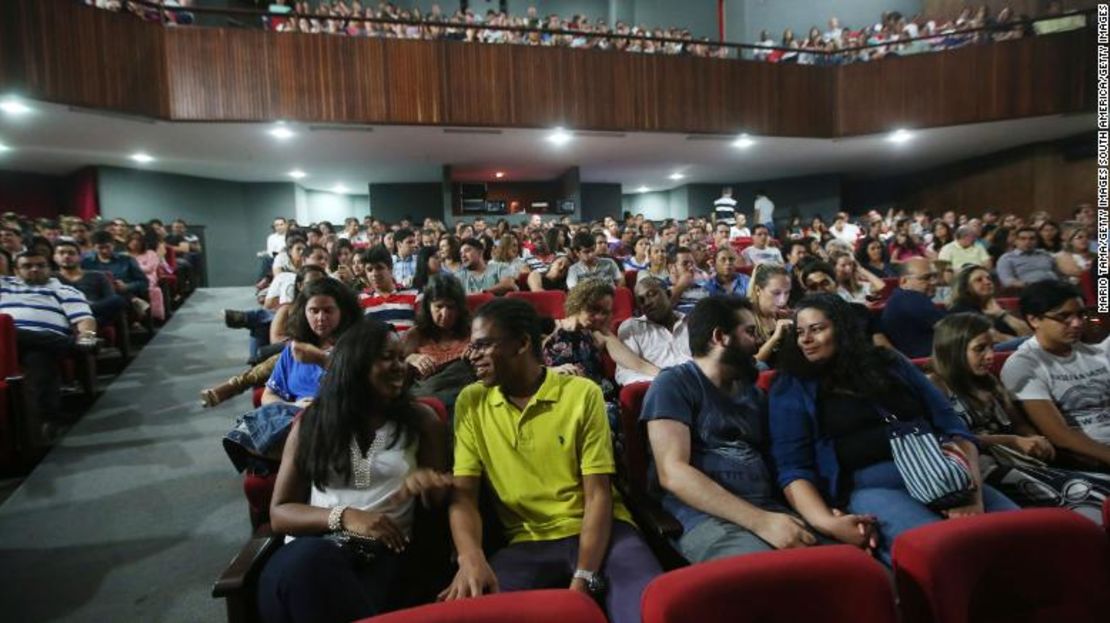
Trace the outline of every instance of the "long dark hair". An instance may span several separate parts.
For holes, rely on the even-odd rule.
[[[982,266],[976,265],[969,265],[961,269],[957,274],[952,292],[952,298],[949,307],[952,308],[967,306],[981,311],[988,304],[988,299],[982,299],[971,290],[970,283],[971,277],[978,271],[985,271],[990,277],[990,271]]]
[[[955,394],[966,405],[978,411],[990,407],[976,396],[976,391],[988,391],[1001,400],[1005,406],[1009,406],[1009,399],[1007,393],[993,375],[977,376],[969,367],[967,361],[967,350],[971,341],[977,337],[990,331],[992,324],[988,318],[980,314],[967,312],[948,315],[935,326],[935,335],[932,356],[933,369],[936,377],[942,382],[947,390]]]
[[[418,290],[422,289],[429,283],[429,279],[434,275],[429,274],[428,263],[430,258],[438,256],[438,247],[421,247],[417,255],[414,278],[413,277],[412,287]]]
[[[289,318],[288,333],[293,340],[311,343],[316,346],[320,346],[320,338],[311,328],[306,317],[305,308],[309,300],[316,296],[328,296],[334,300],[341,313],[341,320],[333,335],[339,337],[363,316],[356,296],[352,290],[334,278],[326,277],[311,282],[300,291],[294,301]]]
[[[469,337],[470,315],[466,300],[466,294],[460,281],[452,275],[441,273],[432,276],[423,290],[423,296],[417,311],[413,330],[421,340],[436,341],[443,338],[463,339]],[[431,306],[435,301],[448,300],[455,304],[457,312],[456,325],[444,331],[434,323],[431,316]]]
[[[355,437],[368,444],[373,435],[369,427],[370,415],[376,414],[397,425],[397,433],[386,447],[393,447],[403,438],[408,445],[417,439],[418,411],[407,391],[394,400],[387,401],[375,394],[368,380],[372,365],[381,358],[389,335],[395,330],[391,325],[367,316],[356,323],[339,339],[331,355],[328,368],[321,381],[317,396],[302,416],[295,459],[296,468],[314,487],[322,491],[331,481],[333,474],[338,475],[342,483],[349,483],[351,478],[350,441]]]
[[[829,387],[870,398],[888,392],[892,382],[899,382],[893,372],[900,356],[889,350],[873,345],[855,316],[849,303],[836,294],[819,293],[803,296],[796,308],[796,314],[806,309],[814,309],[821,312],[830,322],[834,333],[835,353],[830,360],[812,364],[802,353],[795,334],[783,342],[778,361],[780,371],[802,378],[818,378]]]

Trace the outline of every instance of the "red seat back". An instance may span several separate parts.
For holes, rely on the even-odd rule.
[[[887,300],[893,293],[896,288],[898,288],[900,282],[899,278],[883,278],[884,288],[878,293],[880,302]]]
[[[519,298],[531,303],[540,315],[556,319],[561,319],[565,317],[565,307],[566,293],[558,290],[547,290],[538,292],[511,292],[505,295],[508,298]]]
[[[1086,270],[1080,276],[1080,281],[1079,285],[1087,306],[1093,306],[1097,305],[1097,296],[1096,287],[1093,276],[1090,270]]]
[[[21,375],[21,371],[18,354],[16,330],[13,318],[6,314],[0,314],[0,380]]]
[[[1002,309],[1011,312],[1015,312],[1020,318],[1019,303],[1019,297],[997,297],[996,301]]]
[[[1026,509],[937,522],[902,533],[893,544],[893,562],[905,623],[998,623],[1018,621],[1030,623],[1092,623],[1105,620],[1110,608],[1110,546],[1106,532],[1091,521],[1067,509]]]
[[[702,623],[792,623],[802,621],[820,621],[824,623],[894,623],[896,619],[893,592],[886,572],[881,565],[857,548],[845,545],[830,545],[816,547],[766,552],[725,558],[672,571],[657,578],[648,585],[642,600],[642,623],[677,623],[691,621]]]
[[[630,317],[634,314],[635,302],[633,291],[625,287],[616,287],[614,295],[613,308],[612,317],[614,321],[622,321]]]
[[[637,283],[638,271],[634,270],[628,270],[624,272],[625,284],[626,287],[631,290],[634,290],[636,283]]]
[[[1005,351],[1003,352],[995,352],[993,355],[993,361],[989,372],[996,377],[999,377],[1002,369],[1005,363],[1014,351]]]
[[[620,429],[624,446],[619,458],[623,464],[627,478],[640,491],[647,491],[648,445],[645,432],[638,421],[646,393],[650,386],[650,382],[638,382],[623,386],[619,394],[620,412]]]
[[[516,285],[520,290],[525,291],[529,289],[528,282],[528,278],[531,273],[524,272],[520,272],[516,277]]]
[[[176,255],[177,251],[173,247],[169,245],[165,245],[165,258],[166,263],[172,270],[176,271],[177,267],[176,260]]]
[[[759,373],[756,383],[757,387],[766,392],[769,391],[776,375],[776,370],[766,370]]]
[[[486,303],[494,299],[494,295],[487,292],[479,292],[481,293],[469,294],[466,296],[468,309],[472,313]]]
[[[396,611],[362,620],[361,623],[606,623],[606,617],[596,602],[582,593],[565,589],[553,589],[498,593],[475,598],[444,602]]]
[[[751,237],[738,237],[730,240],[730,243],[737,253],[741,252],[752,245],[752,241]]]

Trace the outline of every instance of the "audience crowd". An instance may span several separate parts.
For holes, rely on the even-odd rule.
[[[1050,2],[1043,20],[1029,23],[1030,16],[1016,14],[1007,6],[992,16],[985,5],[964,8],[957,16],[905,16],[896,11],[884,12],[874,24],[842,25],[836,17],[830,18],[824,31],[814,25],[803,38],[787,27],[778,40],[764,29],[752,48],[735,48],[710,41],[709,37],[694,37],[688,28],[636,26],[619,20],[611,26],[604,18],[591,19],[583,15],[542,15],[531,5],[522,16],[491,9],[484,13],[468,8],[446,13],[436,2],[425,12],[418,7],[406,10],[388,2],[349,0],[276,0],[268,6],[270,14],[262,19],[264,28],[279,32],[322,33],[348,36],[457,41],[580,48],[715,58],[744,58],[779,63],[835,65],[958,48],[972,44],[1007,40],[1080,28],[1087,23],[1081,14],[1064,14],[1060,2]],[[192,24],[196,18],[188,9],[193,0],[168,0],[165,10],[125,0],[81,0],[87,4],[115,11],[125,10],[146,19],[176,24]],[[364,21],[359,18],[388,21]]]
[[[922,524],[1026,506],[1062,506],[1096,521],[1110,488],[1110,340],[1080,287],[1093,278],[1094,211],[1078,204],[1067,222],[1058,225],[1045,214],[870,211],[866,215],[775,219],[773,200],[760,192],[756,227],[745,228],[747,206],[735,204],[728,215],[657,221],[633,214],[587,223],[536,215],[519,222],[460,219],[451,227],[433,218],[386,223],[372,216],[306,225],[277,217],[259,265],[259,309],[225,311],[228,326],[249,328],[256,342],[251,371],[203,394],[208,405],[261,385],[261,406],[242,417],[224,442],[240,471],[277,473],[271,512],[273,527],[297,544],[266,564],[258,598],[269,620],[350,619],[387,609],[401,551],[415,538],[413,501],[447,504],[459,568],[439,597],[454,600],[493,591],[563,585],[598,597],[613,621],[638,621],[639,595],[660,567],[633,518],[634,502],[658,504],[683,527],[671,546],[690,563],[767,550],[848,542],[889,565],[896,536]],[[908,424],[929,430],[968,482],[943,496],[925,497],[898,464],[888,431]],[[650,456],[648,499],[623,495],[638,480],[618,470],[627,444],[617,394],[639,382],[647,387],[639,417]],[[417,401],[428,396],[444,404],[453,435]],[[495,514],[480,512],[479,489],[491,493]],[[505,545],[493,553],[484,542],[504,536]],[[500,534],[482,531],[492,518]]]

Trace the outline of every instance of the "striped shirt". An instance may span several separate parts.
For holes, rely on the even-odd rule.
[[[85,319],[92,319],[92,314],[84,294],[75,288],[61,284],[57,279],[51,278],[45,285],[35,286],[26,284],[22,279],[14,277],[0,277],[0,312],[12,316],[17,329],[52,332],[65,336],[71,335],[73,324]]]
[[[360,305],[364,310],[364,314],[391,324],[401,333],[413,327],[415,317],[415,309],[419,293],[415,290],[403,290],[384,294],[367,290],[359,294]]]

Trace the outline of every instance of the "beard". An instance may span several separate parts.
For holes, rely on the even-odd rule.
[[[721,359],[721,363],[735,370],[737,374],[737,378],[741,380],[746,384],[752,384],[757,380],[759,373],[754,357],[754,353],[738,344],[733,343],[726,347]]]

